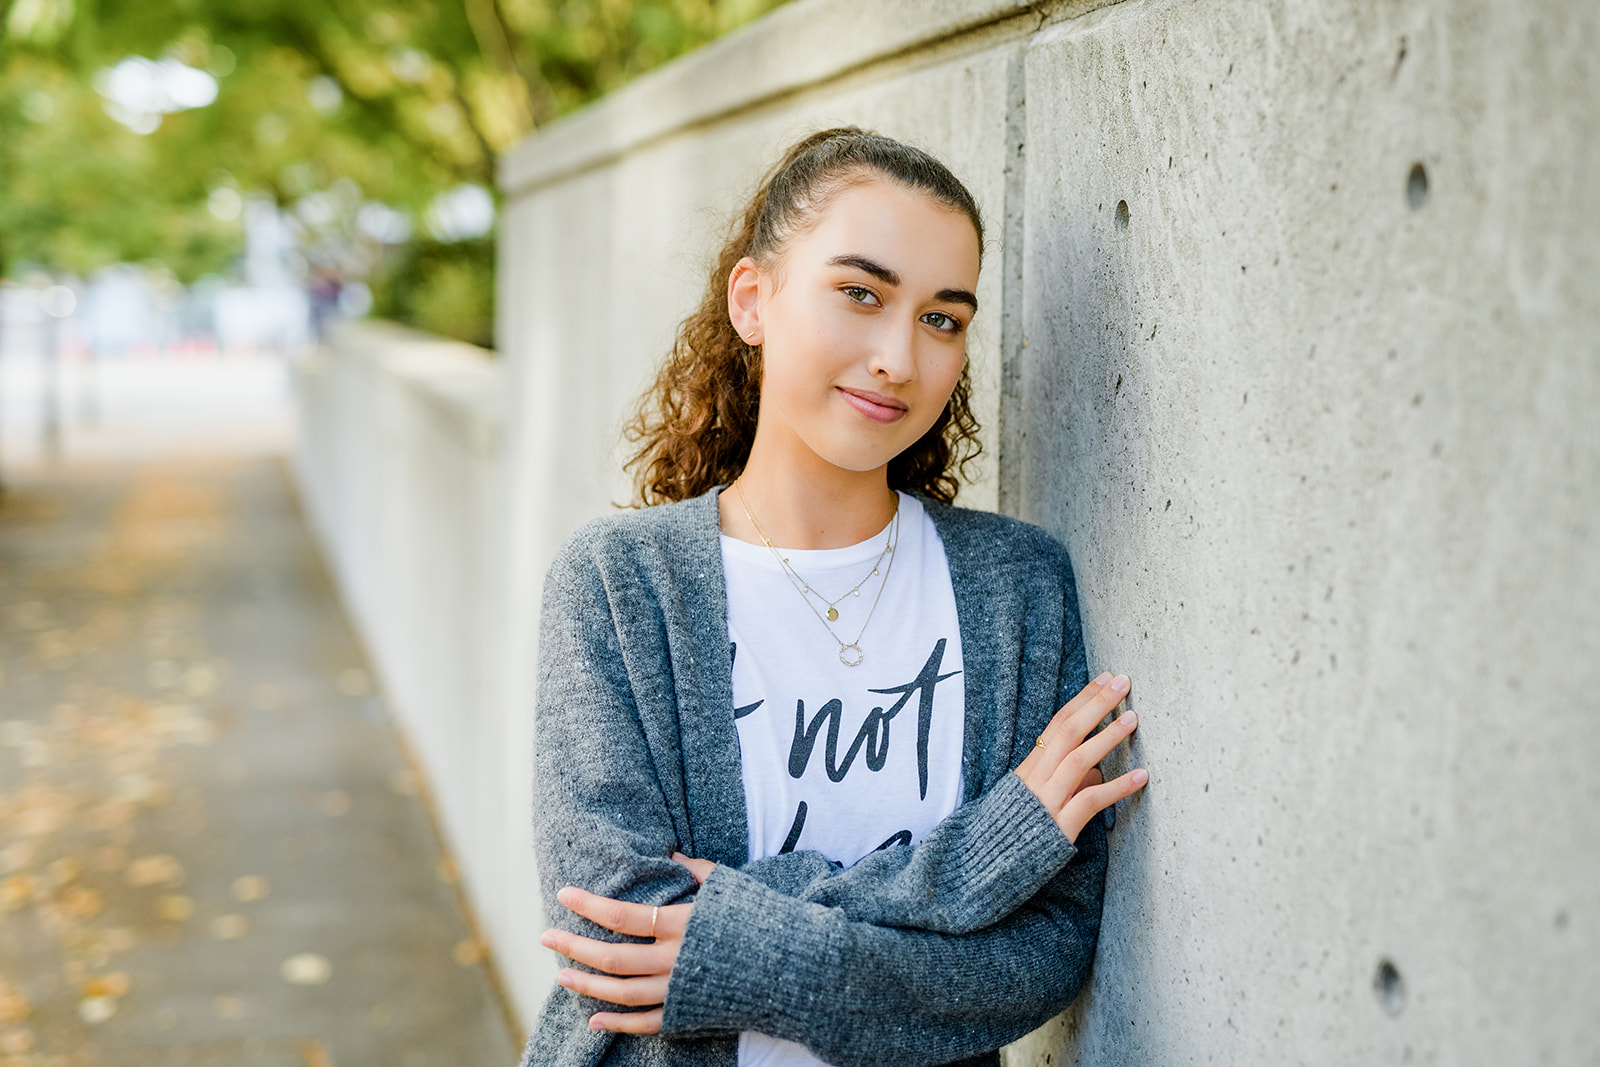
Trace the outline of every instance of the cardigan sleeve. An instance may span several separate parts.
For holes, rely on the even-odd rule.
[[[957,843],[985,825],[1004,826],[1004,811],[1034,809],[1016,825],[1041,829],[1041,820],[1055,836],[1020,834],[1013,850],[998,842],[977,883],[1004,872],[1026,884],[1028,850],[1039,846],[1047,877],[1014,908],[1004,910],[1002,891],[977,889],[972,897],[1003,913],[988,924],[951,933],[862,920],[872,910],[902,909],[901,919],[925,920],[934,909],[919,908],[905,875],[927,860],[933,899],[961,900],[961,847],[942,851],[950,871],[906,848],[905,865],[887,880],[901,894],[883,905],[854,894],[837,893],[841,906],[825,906],[827,884],[848,879],[849,870],[827,875],[812,863],[812,882],[796,896],[763,884],[759,862],[742,871],[714,870],[700,891],[669,986],[662,1033],[685,1036],[728,1029],[749,1029],[801,1043],[838,1067],[875,1064],[942,1064],[996,1049],[1030,1032],[1067,1007],[1087,978],[1099,932],[1107,857],[1106,819],[1092,818],[1072,846],[1015,774],[1008,773],[980,799],[962,807],[947,822],[973,809],[971,826],[949,828]],[[1069,570],[1055,707],[1019,709],[1018,736],[1032,737],[1087,680],[1086,659]]]
[[[593,565],[578,553],[564,551],[547,573],[541,611],[535,720],[534,847],[546,920],[552,925],[600,941],[636,941],[581,918],[555,900],[557,891],[570,884],[612,898],[650,904],[689,901],[698,886],[689,871],[669,858],[679,839],[629,677],[605,583]],[[524,1067],[601,1064],[616,1041],[650,1041],[590,1030],[586,1020],[595,1012],[617,1008],[556,985],[546,999],[521,1061]]]
[[[740,868],[741,873],[795,900],[841,909],[851,919],[883,926],[911,927],[937,933],[964,934],[995,923],[1040,891],[1079,852],[1016,773],[1009,773],[983,794],[952,812],[915,846],[898,846],[874,852],[845,868],[816,851],[797,851],[754,860]]]
[[[837,1067],[941,1064],[991,1051],[1026,1035],[1068,1006],[1087,977],[1099,929],[1106,851],[1104,821],[1093,818],[1080,836],[1078,857],[1054,876],[1041,891],[995,925],[965,935],[952,935],[852,921],[842,910],[798,901],[762,885],[741,872],[717,868],[700,890],[669,985],[662,1034],[682,1037],[743,1028],[798,1042]]]

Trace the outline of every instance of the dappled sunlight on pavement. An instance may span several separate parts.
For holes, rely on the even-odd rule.
[[[515,1062],[515,1048],[480,945],[469,930],[418,789],[295,507],[282,462],[269,456],[29,468],[12,474],[0,503],[0,1066],[67,1067],[196,1064],[305,1065],[473,1065]]]

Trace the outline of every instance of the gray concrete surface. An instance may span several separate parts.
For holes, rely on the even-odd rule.
[[[9,472],[10,491],[0,498],[0,1062],[9,1067],[163,1067],[179,1064],[458,1066],[515,1062],[515,1045],[433,834],[412,772],[302,522],[281,461],[268,457],[167,459]]]
[[[1600,181],[1600,19],[1588,5],[1132,3],[1040,33],[1027,52],[1026,244],[1015,435],[1004,456],[1010,506],[1064,536],[1079,566],[1093,662],[1130,671],[1142,724],[1134,752],[1155,782],[1117,828],[1106,930],[1090,995],[1033,1056],[1063,1040],[1080,1062],[1415,1062],[1419,1064],[1589,1064],[1600,1058],[1600,724],[1600,569],[1594,535],[1600,511]]]
[[[1003,457],[1015,510],[1061,534],[1078,565],[1093,664],[1129,671],[1142,724],[1133,757],[1152,769],[1152,787],[1118,822],[1102,948],[1089,996],[1028,1062],[1063,1043],[1081,1063],[1595,1064],[1600,1051],[1600,542],[1600,66],[1600,13],[1590,4],[1160,2],[1122,5],[1045,30],[1028,44],[1023,297],[1015,437]]]

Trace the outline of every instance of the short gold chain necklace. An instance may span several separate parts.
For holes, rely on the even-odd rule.
[[[734,486],[746,516],[808,608],[819,620],[839,647],[838,655],[842,664],[851,667],[860,665],[865,658],[860,644],[889,579],[898,542],[899,528],[899,498],[897,492],[895,509],[890,526],[890,535],[871,571],[856,586],[830,601],[820,592],[814,589],[797,573],[789,562],[773,544],[753,514],[740,484],[736,479]],[[841,641],[830,624],[839,617],[835,605],[846,596],[856,595],[871,577],[880,573],[881,568],[882,580],[860,630],[852,642]],[[810,600],[813,593],[828,606],[826,618]],[[889,563],[882,564],[886,556]]]

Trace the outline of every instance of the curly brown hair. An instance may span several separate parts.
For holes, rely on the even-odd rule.
[[[967,216],[976,231],[981,255],[984,228],[978,206],[968,190],[943,164],[918,148],[850,126],[819,131],[796,142],[761,182],[712,264],[706,290],[698,308],[681,323],[671,352],[623,430],[625,439],[637,447],[626,467],[635,473],[637,504],[648,505],[687,499],[737,478],[747,462],[757,425],[761,380],[761,348],[746,344],[732,327],[727,307],[727,281],[738,262],[747,255],[766,268],[776,263],[790,240],[810,228],[840,191],[879,176],[925,194],[942,205]],[[947,503],[954,500],[971,463],[981,451],[979,425],[970,407],[971,378],[965,364],[949,401],[928,432],[888,463],[888,485]]]

